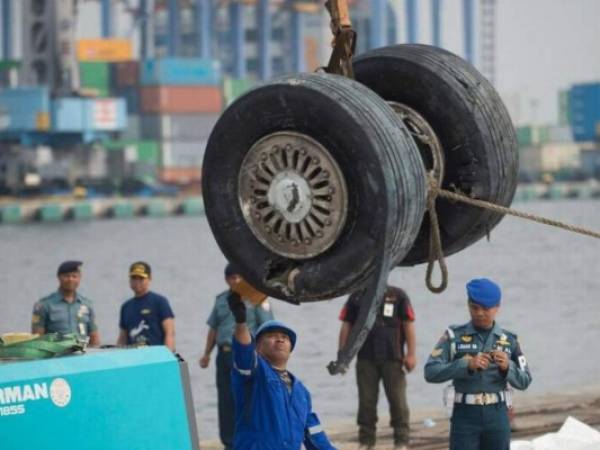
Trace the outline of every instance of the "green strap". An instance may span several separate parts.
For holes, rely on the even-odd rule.
[[[32,340],[10,344],[6,344],[0,343],[0,359],[21,360],[42,359],[62,356],[68,354],[84,350],[85,344],[78,339],[75,335],[61,335],[57,333],[53,333],[44,335]]]

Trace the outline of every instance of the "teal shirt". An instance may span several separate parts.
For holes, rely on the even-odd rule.
[[[425,378],[428,382],[439,383],[452,380],[456,391],[462,393],[493,393],[503,391],[508,384],[517,389],[523,390],[528,387],[532,379],[530,371],[515,334],[502,328],[496,322],[484,343],[484,341],[471,322],[460,326],[451,326],[440,339],[431,353],[425,366]],[[502,373],[496,364],[491,363],[486,370],[476,371],[469,370],[467,366],[470,358],[480,352],[489,352],[499,350],[506,352],[509,356],[509,367],[507,372]]]
[[[231,346],[235,325],[235,321],[233,315],[230,310],[227,299],[229,291],[225,291],[217,295],[213,309],[206,323],[213,329],[217,330],[216,343],[219,346],[226,344]],[[269,304],[266,300],[258,306],[254,306],[245,300],[247,319],[246,323],[253,335],[260,325],[269,320],[273,320],[274,317]]]
[[[74,333],[81,338],[86,338],[97,329],[92,301],[76,292],[76,299],[71,303],[67,302],[59,291],[58,291],[40,300],[34,305],[32,317],[32,332],[41,327],[43,327],[46,333],[52,333],[56,332],[64,334]]]

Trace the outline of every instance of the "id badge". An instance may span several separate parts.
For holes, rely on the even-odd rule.
[[[386,303],[384,304],[383,315],[385,317],[393,317],[394,311],[394,304],[392,303]]]

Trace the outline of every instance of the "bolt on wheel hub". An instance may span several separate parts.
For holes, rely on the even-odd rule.
[[[264,137],[255,143],[243,160],[238,181],[238,200],[247,223],[253,233],[267,248],[280,255],[295,259],[306,259],[322,253],[332,246],[341,232],[346,219],[348,198],[345,180],[339,167],[329,152],[320,143],[308,136],[293,132],[277,132]]]

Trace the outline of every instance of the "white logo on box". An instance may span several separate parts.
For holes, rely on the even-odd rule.
[[[57,378],[51,383],[50,388],[50,397],[52,401],[55,405],[59,407],[63,407],[67,406],[70,402],[71,398],[71,390],[70,386],[66,380],[62,378]]]

